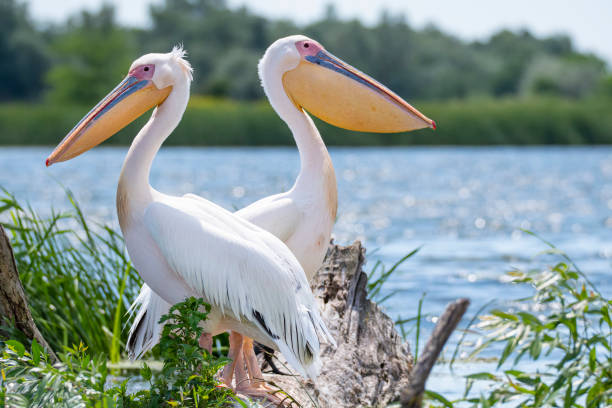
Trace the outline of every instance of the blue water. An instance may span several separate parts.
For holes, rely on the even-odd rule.
[[[415,316],[418,300],[425,292],[424,311],[429,315],[424,334],[426,338],[435,318],[451,300],[466,296],[472,300],[471,313],[493,298],[501,302],[530,294],[526,289],[504,283],[503,274],[512,268],[532,265],[534,257],[546,247],[536,239],[522,232],[520,228],[532,230],[567,252],[605,295],[612,294],[612,147],[460,148],[455,147],[423,148],[395,148],[330,148],[337,175],[339,190],[339,213],[334,232],[335,242],[348,243],[356,239],[364,241],[368,251],[368,269],[378,260],[390,265],[414,248],[423,246],[419,253],[403,265],[387,284],[384,292],[399,291],[384,304],[393,318]],[[172,194],[196,193],[230,209],[240,208],[262,197],[289,189],[299,169],[298,154],[293,148],[164,148],[159,154],[153,166],[151,182],[157,189]],[[126,148],[98,148],[72,161],[45,168],[44,162],[50,148],[0,148],[0,185],[44,214],[52,207],[59,209],[69,207],[62,185],[72,190],[87,216],[116,225],[115,189]],[[464,385],[439,369],[438,381],[430,380],[430,388],[452,395]]]

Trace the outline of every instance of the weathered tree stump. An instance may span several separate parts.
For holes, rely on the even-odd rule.
[[[57,362],[57,357],[41,334],[34,321],[30,312],[25,294],[16,265],[12,248],[8,237],[2,225],[0,223],[0,325],[13,326],[30,339],[35,339],[46,350],[53,362]]]
[[[365,251],[359,241],[347,247],[331,245],[324,263],[311,284],[315,296],[319,304],[322,316],[338,345],[336,349],[327,344],[322,347],[322,372],[314,382],[281,375],[265,375],[266,380],[273,383],[293,397],[304,407],[317,405],[322,408],[363,407],[382,407],[400,399],[400,393],[409,383],[413,360],[408,346],[397,332],[393,320],[388,316],[373,302],[368,299],[366,291],[367,276],[362,269]],[[288,372],[288,367],[280,370]]]

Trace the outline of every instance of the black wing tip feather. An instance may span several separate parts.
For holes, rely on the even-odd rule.
[[[264,318],[260,312],[256,310],[252,309],[252,314],[253,316],[265,331],[272,339],[277,340],[280,338],[278,335],[274,334],[268,326],[267,326]]]

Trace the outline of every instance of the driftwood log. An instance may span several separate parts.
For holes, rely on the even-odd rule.
[[[14,327],[20,331],[30,340],[35,339],[47,352],[53,362],[57,362],[57,357],[44,338],[37,327],[33,319],[29,309],[26,296],[18,273],[12,248],[8,237],[2,225],[0,223],[0,325]]]
[[[289,397],[284,401],[286,406],[318,407],[322,408],[385,407],[391,403],[400,401],[402,407],[416,408],[421,406],[426,381],[446,342],[456,327],[469,305],[469,300],[461,299],[450,304],[439,320],[415,367],[408,345],[397,332],[393,320],[382,311],[379,306],[367,298],[367,277],[362,268],[365,262],[365,250],[358,241],[346,247],[331,244],[323,265],[311,283],[312,290],[319,304],[323,318],[338,344],[336,349],[324,344],[321,352],[322,368],[320,376],[314,381],[303,381],[299,377],[275,374],[265,375],[265,380],[275,385],[294,399],[294,405]],[[290,372],[281,356],[282,371]],[[272,406],[261,401],[261,406]]]
[[[322,345],[322,372],[314,382],[283,375],[265,375],[265,380],[273,383],[293,397],[303,407],[317,406],[322,408],[363,407],[383,407],[394,401],[399,401],[401,391],[409,385],[413,359],[408,346],[397,332],[393,320],[388,316],[373,302],[368,299],[366,291],[367,276],[362,270],[365,260],[365,251],[359,241],[347,247],[335,245],[330,246],[324,264],[310,284],[321,309],[322,316],[338,345],[336,349],[328,345]],[[288,371],[287,367],[282,367],[281,371]]]

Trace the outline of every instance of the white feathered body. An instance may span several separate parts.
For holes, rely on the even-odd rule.
[[[234,330],[282,352],[294,368],[304,375],[315,377],[318,372],[319,334],[333,342],[322,321],[305,275],[298,261],[290,250],[275,236],[220,207],[196,196],[173,197],[156,193],[154,199],[140,211],[136,210],[125,233],[128,250],[136,268],[147,267],[146,271],[153,271],[156,277],[165,276],[171,278],[164,282],[171,287],[177,279],[190,291],[179,294],[184,298],[187,294],[202,297],[214,307],[203,327],[206,332],[213,334]],[[173,291],[159,286],[159,293],[167,295],[166,301],[176,302]],[[143,278],[151,283],[148,272]],[[158,283],[164,285],[163,280],[155,279]]]
[[[286,192],[264,198],[235,213],[235,214],[264,229],[283,241],[299,262],[309,281],[321,266],[328,247],[337,210],[337,188],[335,174],[331,159],[323,141],[311,118],[302,110],[297,108],[289,99],[281,83],[283,71],[288,68],[273,54],[266,53],[259,66],[263,87],[274,109],[288,125],[294,136],[300,156],[300,172],[292,189]],[[168,311],[170,305],[144,284],[140,293],[131,308],[132,313],[136,313],[128,341],[128,351],[131,358],[137,358],[154,346],[158,341],[162,326],[157,323],[162,315]],[[196,196],[189,196],[194,200],[204,200]]]
[[[233,330],[281,351],[291,366],[304,376],[315,377],[319,369],[319,335],[334,343],[320,316],[305,274],[299,262],[283,242],[267,231],[208,201],[196,196],[173,197],[154,190],[149,183],[149,175],[153,160],[163,142],[178,124],[186,107],[189,96],[190,72],[180,63],[167,68],[175,72],[172,90],[162,104],[158,106],[131,145],[122,168],[117,193],[117,208],[119,221],[131,260],[143,279],[159,297],[169,304],[175,304],[190,296],[202,297],[213,307],[209,317],[203,324],[205,331],[212,334]],[[149,312],[144,308],[139,311],[141,329],[135,328],[139,335],[130,339],[146,345],[143,334],[155,333],[151,341],[156,341],[159,330],[156,320],[143,318]],[[152,310],[159,311],[164,309],[152,304]],[[144,64],[149,61],[138,61],[134,64]]]

